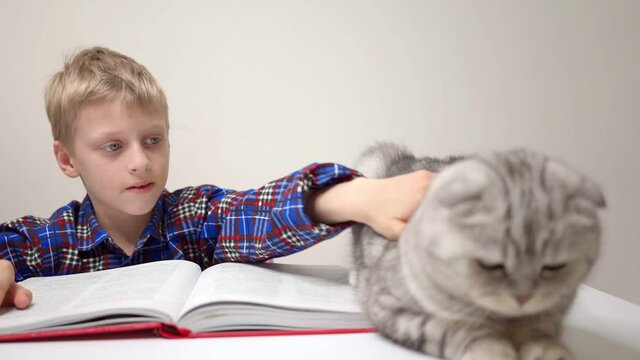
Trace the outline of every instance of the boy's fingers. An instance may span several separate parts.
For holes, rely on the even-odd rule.
[[[3,306],[7,297],[5,296],[9,290],[11,284],[14,284],[14,272],[13,265],[8,261],[0,259],[0,305]]]
[[[28,307],[32,300],[32,292],[15,283],[14,277],[15,275],[13,265],[8,261],[4,260],[0,260],[0,306],[14,306],[21,309]]]
[[[19,285],[14,283],[10,288],[8,292],[6,297],[10,302],[8,306],[14,305],[16,308],[21,309],[27,308],[31,304],[32,300],[32,295],[31,291]]]
[[[404,221],[394,219],[394,220],[389,221],[386,225],[385,229],[381,229],[381,235],[385,237],[386,239],[394,241],[398,240],[406,224]]]

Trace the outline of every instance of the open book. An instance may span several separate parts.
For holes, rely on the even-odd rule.
[[[220,332],[233,336],[252,334],[242,330],[263,330],[255,335],[275,334],[372,331],[370,324],[356,302],[354,293],[348,282],[348,271],[342,267],[271,264],[222,263],[201,271],[198,265],[184,260],[167,260],[103,271],[52,277],[27,279],[20,284],[33,292],[33,302],[28,309],[0,308],[0,341],[146,330],[153,329],[165,337],[193,337],[220,336]]]

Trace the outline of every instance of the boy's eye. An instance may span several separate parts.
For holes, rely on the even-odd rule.
[[[145,140],[145,142],[146,144],[153,145],[160,143],[161,139],[160,137],[151,137]]]
[[[111,143],[101,147],[101,149],[107,152],[114,152],[120,149],[121,147],[121,145],[117,143]]]

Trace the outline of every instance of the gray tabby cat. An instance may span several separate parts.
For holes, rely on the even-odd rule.
[[[518,359],[531,360],[572,360],[570,352],[559,341],[562,319],[573,300],[577,289],[598,257],[601,229],[596,209],[604,206],[604,199],[597,185],[562,163],[535,152],[520,149],[474,156],[468,158],[454,157],[443,159],[417,158],[400,146],[384,142],[364,152],[355,168],[369,177],[387,177],[422,169],[438,172],[422,202],[397,242],[384,239],[369,227],[358,225],[353,227],[354,285],[360,302],[370,319],[383,335],[404,346],[447,359],[482,360]]]

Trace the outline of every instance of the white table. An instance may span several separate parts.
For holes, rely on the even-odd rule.
[[[84,360],[159,359],[210,359],[214,360],[263,359],[302,359],[306,360],[369,359],[434,359],[398,346],[373,333],[360,334],[255,337],[235,338],[170,340],[159,338],[96,340],[52,341],[0,344],[0,359],[23,360],[35,359],[42,360],[69,360],[80,359]],[[566,321],[565,340],[579,360],[640,360],[640,307],[592,288],[583,287]]]

